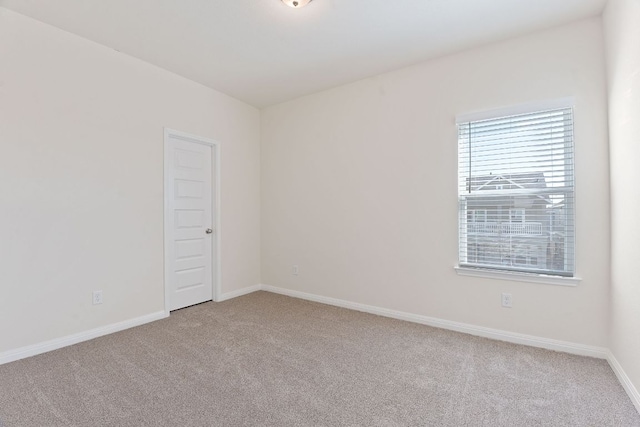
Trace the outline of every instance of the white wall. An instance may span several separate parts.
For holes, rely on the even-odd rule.
[[[0,219],[0,352],[163,310],[162,195],[162,130],[164,126],[216,139],[222,143],[223,293],[259,283],[261,250],[263,283],[387,308],[517,332],[599,346],[607,346],[609,285],[609,192],[605,86],[601,21],[594,19],[406,68],[265,109],[263,114],[236,100],[140,61],[33,20],[0,8]],[[567,96],[576,98],[576,123],[578,274],[584,281],[576,288],[459,277],[452,271],[457,257],[456,148],[455,114]],[[638,324],[637,308],[622,302],[632,294],[630,274],[621,274],[638,254],[631,253],[613,274],[620,293],[614,292],[614,351],[628,367],[639,349],[628,344]],[[631,79],[622,50],[611,49],[608,64]],[[614,250],[632,252],[632,238],[616,239],[614,226]],[[504,291],[513,293],[514,309],[501,309],[499,294]],[[614,199],[622,187],[613,182],[614,215],[630,215]],[[91,290],[103,289],[105,304],[91,306]],[[608,12],[612,29],[624,15]],[[628,165],[619,176],[618,184],[634,172]],[[611,160],[619,168],[628,157],[619,154]],[[300,275],[290,276],[291,264],[300,264]],[[631,144],[627,133],[613,147]],[[608,38],[622,39],[623,30],[615,30]],[[638,373],[629,367],[637,384]]]
[[[231,98],[160,69],[0,7],[0,231],[0,352],[96,328],[163,310],[163,126],[220,140],[222,159],[222,291],[227,292],[260,283],[259,111]],[[95,288],[104,290],[104,305],[91,306],[91,293]]]
[[[640,0],[610,0],[604,14],[609,104],[612,246],[611,322],[610,345],[612,351],[636,389],[636,401],[640,402],[640,329],[640,285],[636,268],[640,265],[640,168],[638,164],[640,157]]]
[[[608,330],[609,236],[609,197],[606,98],[601,20],[597,18],[413,66],[264,109],[261,124],[262,166],[262,278],[264,284],[422,315],[583,344],[606,347]],[[569,96],[575,96],[577,209],[577,275],[584,279],[577,288],[456,276],[453,267],[457,261],[457,167],[456,114]],[[513,309],[505,309],[500,306],[500,292],[513,293]],[[291,276],[292,264],[300,265],[299,276]]]

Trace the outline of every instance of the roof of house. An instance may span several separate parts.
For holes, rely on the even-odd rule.
[[[494,175],[474,176],[466,179],[468,184],[471,178],[471,191],[493,190],[500,189],[513,189],[536,188],[546,188],[547,186],[543,172],[531,172],[529,173],[505,174]]]

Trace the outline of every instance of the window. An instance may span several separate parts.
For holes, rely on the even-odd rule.
[[[459,169],[458,197],[459,201],[459,266],[466,267],[570,277],[574,276],[574,178],[573,111],[569,104],[551,108],[520,111],[516,114],[501,114],[474,120],[458,119]]]
[[[486,222],[487,216],[487,211],[485,210],[469,210],[470,217],[470,221],[473,222],[478,223],[482,223]]]
[[[524,223],[525,213],[525,209],[510,209],[510,220],[511,222],[515,222]]]

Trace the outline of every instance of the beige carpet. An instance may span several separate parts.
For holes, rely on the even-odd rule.
[[[259,292],[222,303],[208,303],[175,312],[167,319],[0,367],[0,426],[23,426],[502,426],[640,426],[640,417],[605,361],[509,344],[266,293]]]

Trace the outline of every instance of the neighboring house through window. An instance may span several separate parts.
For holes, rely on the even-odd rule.
[[[515,223],[524,223],[525,217],[525,209],[510,209],[510,222]]]
[[[458,118],[459,170],[459,266],[467,267],[572,277],[574,273],[574,183],[573,110],[569,103],[564,101],[549,108],[519,108],[517,112],[480,115],[476,117]]]

